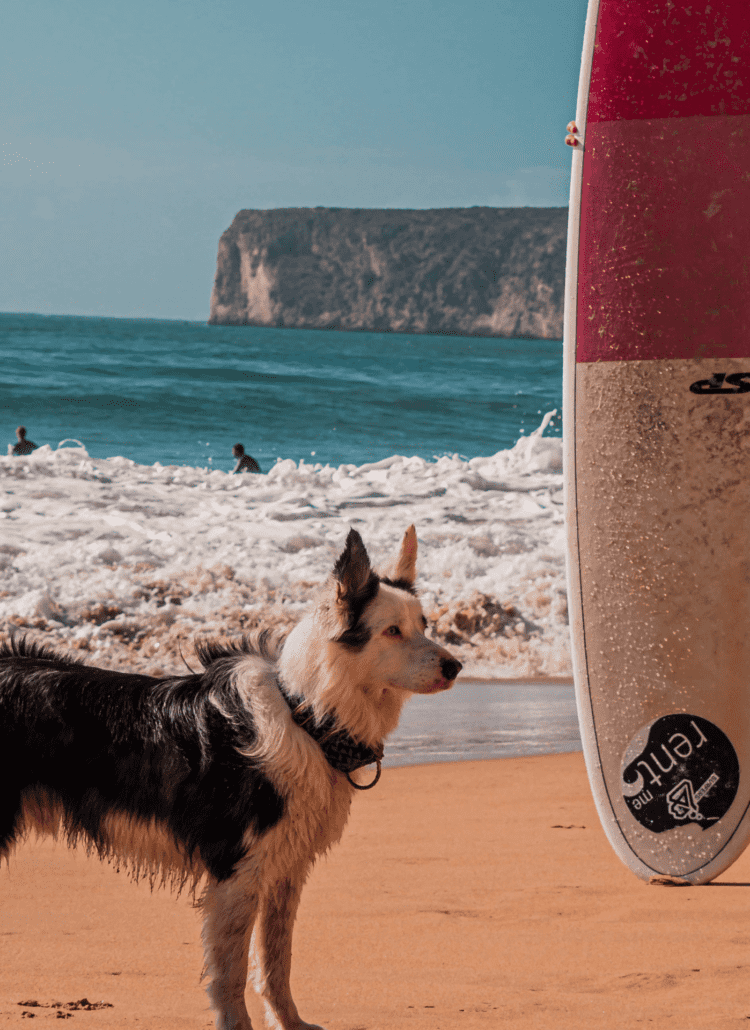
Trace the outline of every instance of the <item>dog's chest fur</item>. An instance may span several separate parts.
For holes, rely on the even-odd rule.
[[[249,657],[238,666],[235,681],[256,726],[258,742],[250,755],[261,764],[265,774],[285,801],[284,815],[277,825],[265,833],[261,846],[270,853],[282,850],[293,853],[307,851],[317,855],[324,852],[340,839],[348,818],[352,796],[352,789],[344,774],[333,769],[326,760],[319,746],[308,733],[294,722],[289,706],[280,689],[274,669],[255,657]]]

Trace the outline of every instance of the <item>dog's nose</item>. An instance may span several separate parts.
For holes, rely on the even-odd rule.
[[[441,659],[441,672],[445,679],[450,680],[455,679],[462,668],[462,664],[453,658]]]

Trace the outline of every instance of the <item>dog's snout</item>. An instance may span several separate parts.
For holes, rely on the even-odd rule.
[[[446,680],[451,680],[455,679],[462,668],[462,664],[453,658],[441,659],[441,671]]]

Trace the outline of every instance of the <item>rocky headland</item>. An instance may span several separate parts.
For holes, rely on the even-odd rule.
[[[567,220],[567,208],[473,208],[424,210],[301,208],[240,211],[220,239],[209,324],[242,325],[503,337],[562,339],[563,301]]]

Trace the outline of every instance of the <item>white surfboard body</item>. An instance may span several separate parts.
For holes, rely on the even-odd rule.
[[[680,0],[589,0],[573,150],[566,286],[564,361],[564,430],[570,615],[577,702],[587,769],[602,824],[618,856],[643,879],[664,875],[705,883],[732,864],[750,840],[750,22],[744,0],[721,0],[707,8]]]

